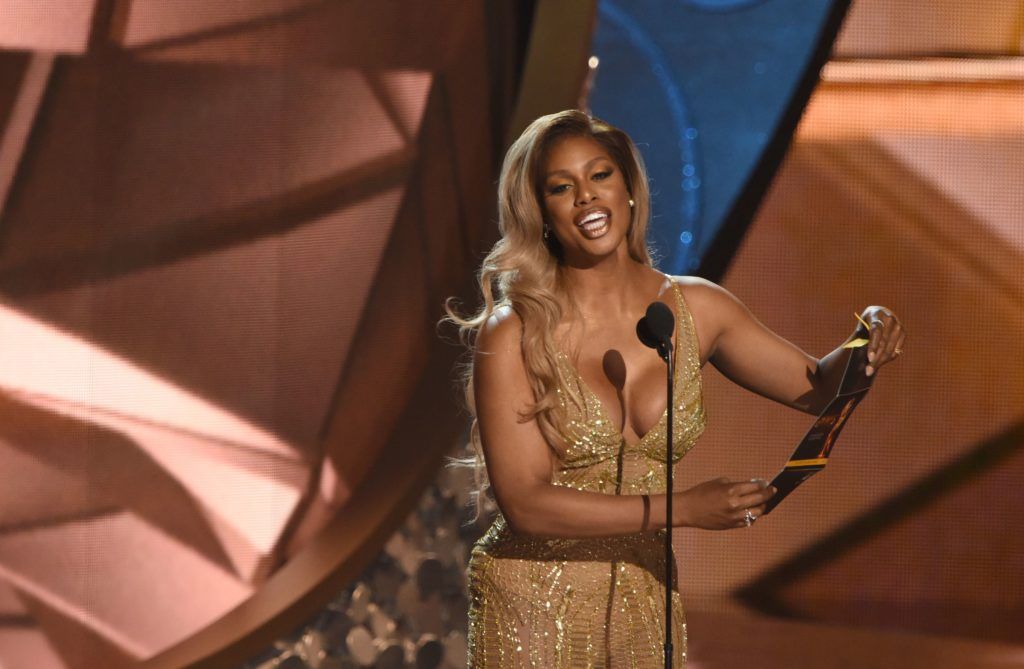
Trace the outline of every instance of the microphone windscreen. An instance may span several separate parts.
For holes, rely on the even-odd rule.
[[[657,349],[659,341],[652,335],[646,317],[642,317],[637,323],[636,328],[636,332],[639,340],[646,346],[653,349]]]
[[[650,304],[646,312],[645,320],[647,321],[647,327],[654,338],[658,341],[665,341],[670,340],[674,329],[674,316],[670,308],[662,302],[656,301]]]

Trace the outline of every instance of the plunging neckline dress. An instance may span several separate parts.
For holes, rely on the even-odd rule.
[[[664,666],[664,530],[602,538],[568,539],[528,536],[515,533],[499,513],[485,535],[474,545],[467,573],[470,598],[469,625],[469,666],[486,669],[596,667],[646,669]],[[584,403],[583,411],[567,400],[561,388],[558,393],[567,412],[566,447],[556,453],[557,465],[552,484],[612,495],[660,494],[666,491],[665,460],[667,413],[635,443],[629,445],[608,415],[596,394],[588,387],[567,356],[561,354],[558,362]],[[702,396],[699,347],[691,315],[677,282],[671,282],[676,304],[674,403],[672,462],[677,464],[701,436],[706,421]],[[686,626],[673,563],[672,632],[675,668],[684,667],[686,654]]]

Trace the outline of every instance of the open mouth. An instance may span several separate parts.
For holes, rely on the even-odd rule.
[[[609,214],[603,211],[594,211],[583,217],[577,224],[583,231],[587,237],[592,238],[602,235],[606,232],[609,226]]]

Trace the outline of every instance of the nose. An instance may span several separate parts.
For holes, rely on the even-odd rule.
[[[587,185],[579,187],[576,193],[576,206],[584,206],[592,201],[595,197],[588,184]]]

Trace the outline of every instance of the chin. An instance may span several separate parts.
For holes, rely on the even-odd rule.
[[[610,230],[602,236],[595,239],[581,238],[576,251],[579,255],[593,261],[602,259],[614,254],[620,247],[624,248],[628,246],[628,239],[626,233]]]

